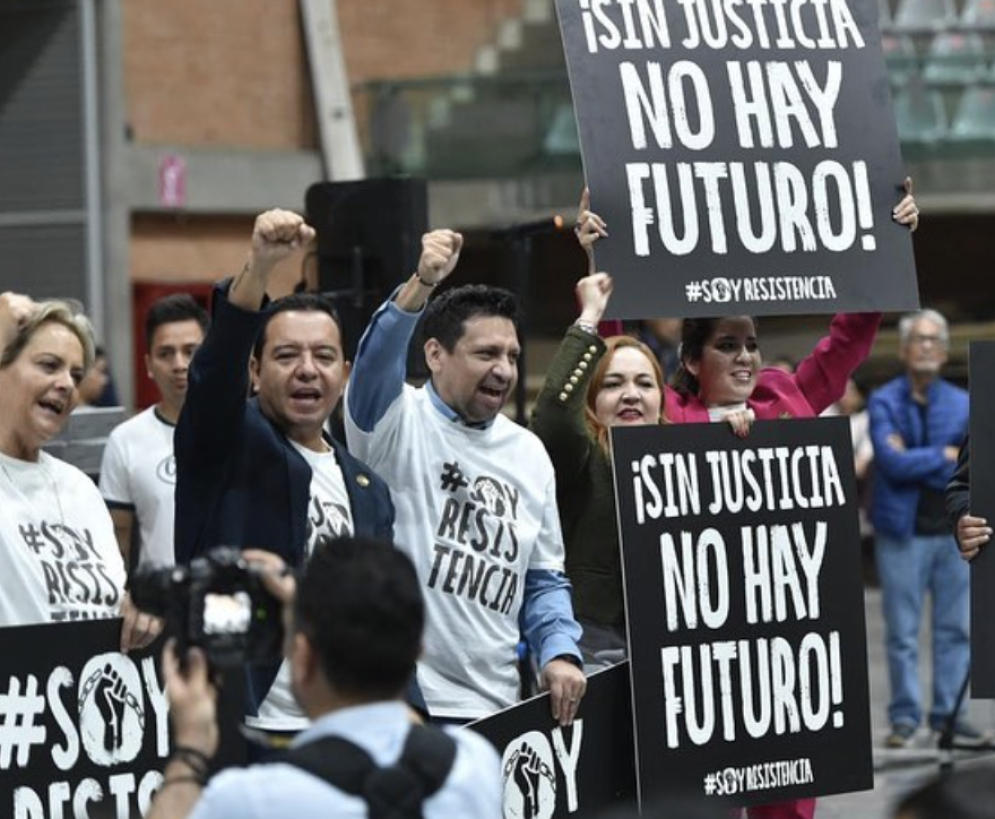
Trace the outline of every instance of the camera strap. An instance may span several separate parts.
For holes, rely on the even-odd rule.
[[[367,752],[354,743],[337,736],[325,737],[292,749],[273,760],[294,765],[326,781],[340,791],[363,798],[367,802],[370,819],[422,819],[422,802],[441,788],[451,770],[457,750],[455,740],[440,729],[428,726],[413,726],[409,731],[401,756],[393,766],[378,767]]]

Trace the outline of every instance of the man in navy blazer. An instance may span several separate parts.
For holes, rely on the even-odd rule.
[[[187,399],[174,435],[177,474],[175,544],[177,563],[184,563],[218,545],[266,549],[280,555],[289,566],[300,567],[318,542],[326,539],[355,534],[392,542],[394,511],[387,485],[325,432],[325,423],[342,395],[349,371],[337,316],[328,300],[308,294],[295,295],[267,304],[266,288],[275,265],[311,239],[315,233],[296,213],[274,209],[256,217],[248,263],[233,280],[219,283],[214,293],[212,325],[190,368]],[[275,666],[253,669],[249,682],[247,724],[262,730],[290,733],[308,725],[290,691],[288,669]],[[255,397],[249,398],[250,381]]]

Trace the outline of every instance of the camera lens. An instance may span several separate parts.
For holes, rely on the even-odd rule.
[[[129,587],[132,601],[139,610],[164,618],[169,612],[171,604],[171,596],[174,592],[174,587],[183,582],[183,570],[178,567],[168,567],[152,565],[141,565],[134,571]]]

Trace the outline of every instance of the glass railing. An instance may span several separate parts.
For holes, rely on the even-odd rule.
[[[580,172],[579,145],[566,70],[541,72],[370,82],[357,89],[357,110],[370,174],[414,174],[436,179],[488,179],[559,171]],[[940,158],[995,158],[995,49],[981,41],[943,33],[924,45],[908,35],[884,35],[884,49],[892,86],[896,120],[904,156],[912,161]]]
[[[896,122],[905,155],[910,158],[995,156],[995,48],[990,47],[979,32],[950,29],[929,35],[888,32],[883,35],[882,42],[892,82]]]
[[[370,174],[411,173],[437,179],[512,177],[546,171],[580,171],[578,139],[566,71],[487,76],[463,76],[401,81],[374,81],[361,86],[355,103]]]

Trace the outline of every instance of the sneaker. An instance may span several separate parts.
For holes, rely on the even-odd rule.
[[[891,732],[886,739],[885,743],[886,747],[895,749],[906,748],[911,742],[917,730],[916,726],[908,723],[899,723],[892,726]]]
[[[955,723],[953,733],[953,742],[955,747],[966,748],[984,748],[992,746],[995,739],[991,733],[982,731],[962,719],[958,719]],[[938,742],[945,727],[941,722],[939,727],[933,726],[934,739]]]

